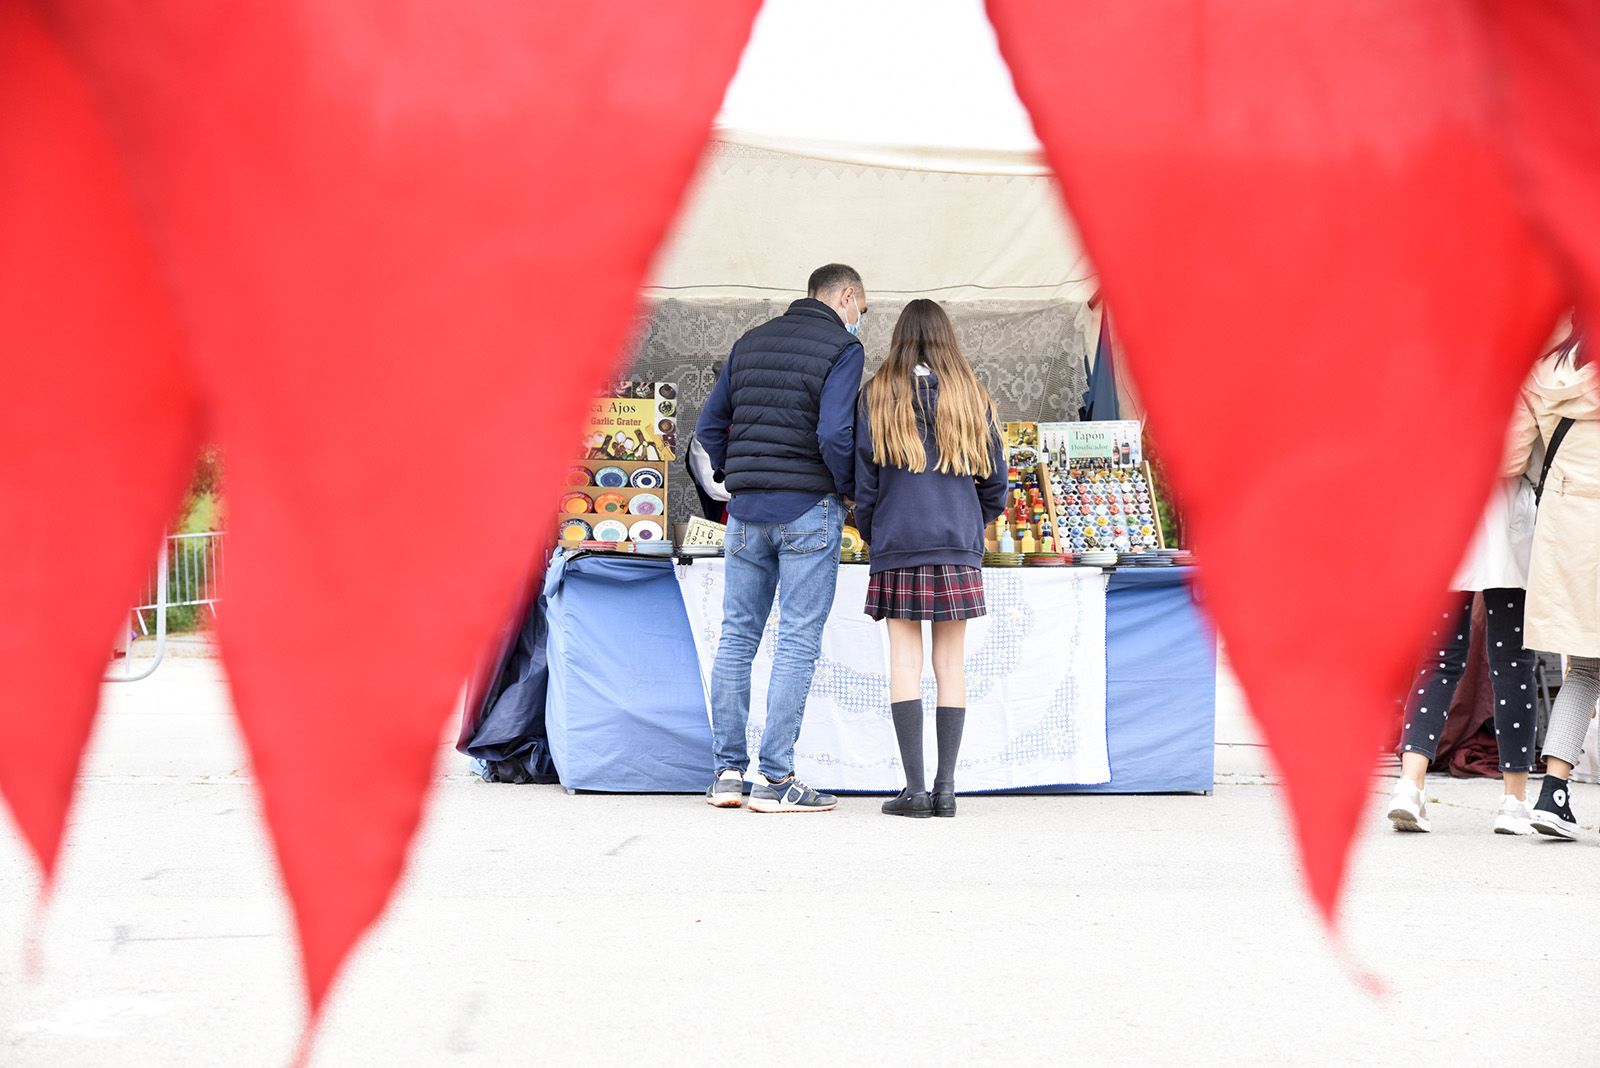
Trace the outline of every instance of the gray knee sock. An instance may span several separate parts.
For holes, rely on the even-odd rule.
[[[907,790],[914,793],[924,791],[923,734],[923,706],[921,698],[891,703],[892,717],[906,779]]]
[[[933,786],[936,791],[953,792],[954,777],[964,724],[965,707],[940,707],[936,709],[937,767]]]

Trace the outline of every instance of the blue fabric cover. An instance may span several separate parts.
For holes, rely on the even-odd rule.
[[[463,716],[469,721],[457,749],[475,759],[475,769],[487,782],[554,783],[559,780],[550,756],[545,728],[545,708],[548,689],[547,646],[547,614],[541,597],[536,598],[518,629],[502,649],[496,672],[476,709],[468,708]]]
[[[1189,567],[1116,570],[1110,580],[1107,598],[1107,727],[1111,782],[1104,784],[1062,788],[1068,793],[1211,792],[1214,778],[1216,647],[1210,623],[1193,599]]]
[[[582,557],[553,564],[542,601],[548,614],[548,695],[545,722],[560,779],[568,788],[620,792],[699,792],[710,782],[712,742],[692,636],[670,560]],[[1120,793],[1209,792],[1213,785],[1216,648],[1208,621],[1191,597],[1190,568],[1149,568],[1117,571],[1110,580],[1107,605],[1107,726],[1112,781],[1105,784],[1030,788],[1030,793]],[[495,742],[512,747],[515,741],[497,730]]]
[[[547,583],[549,689],[545,722],[550,748],[563,785],[571,789],[624,792],[703,792],[712,775],[712,740],[692,636],[671,560],[580,556],[553,567]]]
[[[1114,348],[1111,338],[1109,309],[1102,312],[1094,366],[1088,371],[1088,384],[1080,414],[1081,419],[1088,421],[1113,421],[1121,419],[1120,404],[1117,387]]]

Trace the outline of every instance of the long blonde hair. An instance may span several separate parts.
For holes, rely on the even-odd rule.
[[[865,386],[865,405],[873,446],[873,461],[881,466],[898,466],[918,474],[927,468],[927,453],[917,426],[919,410],[925,417],[929,401],[915,368],[921,363],[937,375],[940,395],[934,420],[934,439],[939,453],[938,472],[986,478],[993,473],[991,438],[996,419],[995,401],[978,380],[959,346],[952,323],[943,308],[933,300],[917,299],[907,305],[894,326],[888,357]]]

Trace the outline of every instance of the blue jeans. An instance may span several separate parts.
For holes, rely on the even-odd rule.
[[[770,781],[780,781],[793,773],[793,756],[821,642],[822,631],[834,599],[845,509],[839,497],[829,494],[795,521],[779,524],[748,524],[731,517],[725,542],[726,574],[723,629],[713,671],[711,700],[715,762],[718,772],[732,768],[744,773],[750,764],[747,735],[752,663],[769,617],[775,596],[781,588],[780,623],[768,693],[765,731],[761,740],[759,769]]]

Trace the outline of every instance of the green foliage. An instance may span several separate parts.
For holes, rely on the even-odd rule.
[[[174,533],[199,533],[220,529],[221,500],[215,491],[192,493],[186,503],[186,509]]]
[[[1185,548],[1183,522],[1159,455],[1153,449],[1149,434],[1145,433],[1143,441],[1144,455],[1149,465],[1153,483],[1152,488],[1156,512],[1163,531],[1164,543],[1167,548]]]
[[[222,490],[224,473],[221,450],[219,446],[212,444],[203,447],[198,458],[189,493],[191,498],[204,495],[219,496]]]

